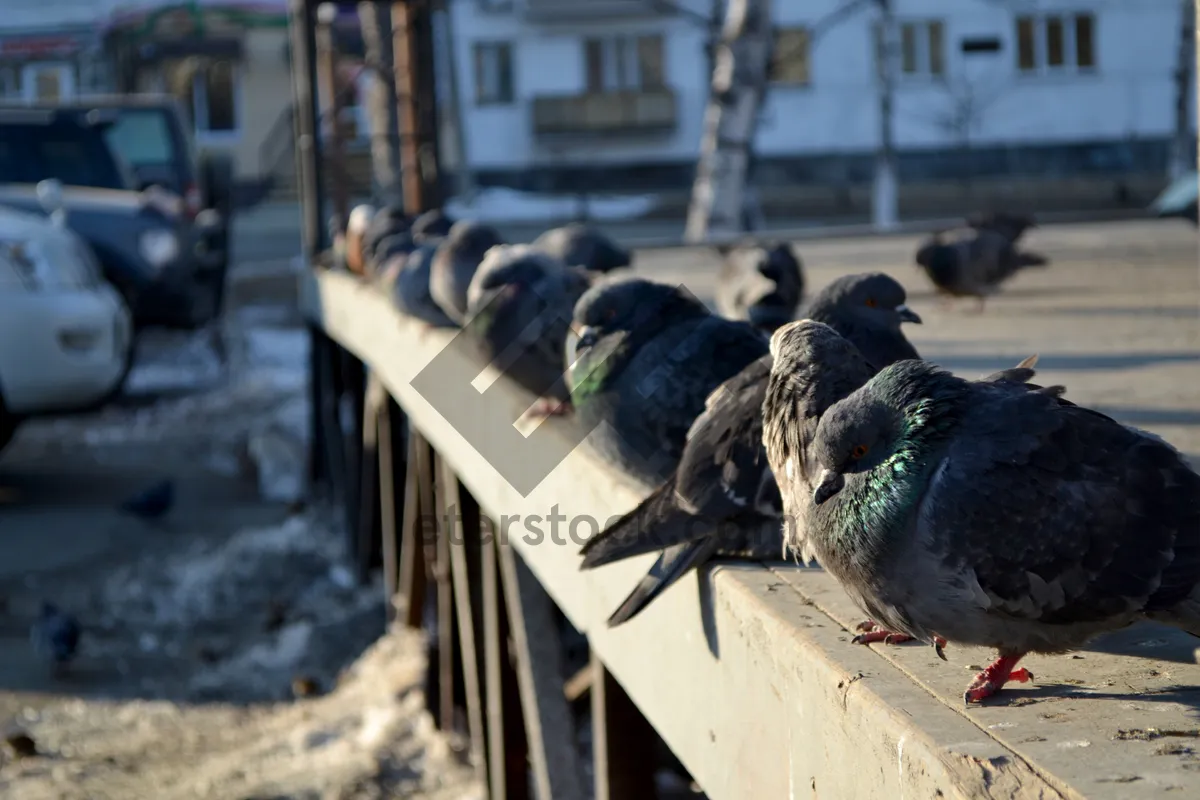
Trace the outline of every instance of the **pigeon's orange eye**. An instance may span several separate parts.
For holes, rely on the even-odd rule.
[[[877,304],[875,298],[866,298],[865,305],[869,307],[876,307]]]
[[[856,445],[851,452],[851,457],[856,460],[863,458],[868,453],[868,447],[864,445]]]

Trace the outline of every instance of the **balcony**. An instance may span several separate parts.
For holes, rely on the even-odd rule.
[[[666,4],[658,4],[651,0],[524,0],[524,17],[531,22],[560,23],[593,21],[602,19],[662,17],[670,13],[670,6]]]
[[[534,97],[532,108],[533,133],[538,136],[549,136],[566,134],[597,135],[661,133],[673,131],[677,123],[677,106],[675,93],[669,89],[662,89]]]

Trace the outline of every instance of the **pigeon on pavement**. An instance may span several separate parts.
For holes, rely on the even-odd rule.
[[[430,281],[431,294],[434,300],[450,319],[461,326],[467,321],[468,291],[473,277],[488,250],[494,246],[504,242],[496,228],[477,221],[465,220],[454,224],[445,238],[439,243],[433,260]]]
[[[614,241],[592,226],[582,223],[574,223],[546,231],[533,242],[533,246],[545,252],[570,266],[579,266],[591,272],[606,273],[616,269],[630,266],[632,259],[631,252],[617,245]]]
[[[402,253],[393,256],[385,266],[381,280],[390,291],[393,304],[399,311],[424,323],[427,328],[451,328],[457,326],[434,301],[431,294],[430,277],[436,250],[433,246],[425,245],[408,254]]]
[[[699,300],[681,288],[628,276],[603,279],[585,293],[574,308],[574,323],[578,336],[568,347],[570,398],[583,427],[592,431],[589,440],[601,458],[651,487],[658,487],[672,474],[683,451],[687,433],[712,391],[768,351],[766,336],[746,323],[733,321],[711,314]]]
[[[1003,234],[1014,244],[1019,240],[1027,229],[1037,227],[1037,223],[1032,215],[1003,212],[984,212],[969,216],[966,220],[966,224],[970,227],[977,230],[992,230]]]
[[[43,602],[40,614],[31,627],[30,632],[31,643],[36,653],[50,661],[57,671],[66,665],[75,657],[81,633],[80,626],[76,620],[51,603]]]
[[[801,263],[787,242],[734,248],[725,255],[718,279],[716,301],[719,312],[732,319],[746,320],[769,334],[781,325],[793,319],[804,293],[804,280]]]
[[[500,245],[490,249],[474,276],[468,294],[466,329],[480,348],[483,356],[510,378],[539,398],[535,414],[543,415],[565,413],[569,408],[564,356],[568,332],[575,304],[592,283],[589,274],[578,268],[564,266],[560,261],[529,245]]]
[[[694,422],[675,474],[633,511],[586,543],[582,568],[587,569],[666,547],[651,570],[608,622],[617,625],[638,613],[674,581],[714,556],[766,559],[781,553],[783,520],[778,489],[768,463],[763,434],[763,411],[772,359],[768,353],[718,388],[706,401],[706,410]],[[833,324],[842,326],[852,339],[848,342],[813,320],[798,335],[804,360],[794,367],[806,376],[814,401],[810,427],[814,427],[818,415],[832,402],[848,393],[838,375],[852,377],[854,389],[876,370],[856,366],[866,360],[854,343],[860,341],[893,358],[916,354],[888,311],[903,304],[903,290],[879,293],[892,307],[868,307],[868,314],[856,313],[864,298],[835,281],[813,301]]]
[[[148,520],[158,519],[166,515],[173,507],[175,496],[175,485],[173,479],[166,479],[155,484],[136,495],[125,500],[119,507],[122,512]]]
[[[940,646],[945,641],[996,648],[999,658],[976,677],[963,696],[969,704],[993,695],[1010,680],[1027,681],[1033,677],[1016,663],[1029,652],[1060,653],[1080,647],[1095,636],[1148,617],[1200,636],[1200,480],[1178,451],[1159,438],[1062,399],[1063,388],[1029,385],[1032,368],[1010,370],[982,381],[967,381],[922,361],[904,361],[888,367],[823,415],[808,453],[817,488],[793,478],[782,486],[785,510],[807,505],[805,530],[819,561],[886,630]],[[772,454],[772,465],[804,454],[789,443]],[[787,424],[778,417],[766,420],[772,434],[787,436]],[[782,366],[771,380],[787,378]]]
[[[1035,253],[1019,251],[1007,232],[986,227],[978,229],[965,228],[935,233],[922,244],[915,257],[916,264],[923,269],[943,299],[951,297],[970,296],[977,298],[977,311],[983,312],[987,297],[997,292],[1001,284],[1023,269],[1046,266],[1049,262],[1045,257]]]
[[[921,324],[921,318],[906,306],[906,291],[896,280],[882,273],[874,272],[847,275],[832,281],[815,296],[803,313],[803,317],[828,324],[853,343],[872,364],[879,368],[899,360],[919,358],[917,351],[900,330],[903,322]]]

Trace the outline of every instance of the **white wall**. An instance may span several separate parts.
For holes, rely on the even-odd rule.
[[[900,148],[946,148],[961,142],[947,122],[960,98],[969,93],[988,100],[974,116],[969,135],[971,144],[1024,144],[1169,136],[1173,128],[1174,85],[1180,14],[1179,0],[892,0],[897,19],[942,19],[945,33],[946,81],[904,80],[897,87],[894,131]],[[588,23],[557,27],[524,22],[520,9],[500,14],[480,14],[474,2],[452,2],[468,157],[475,168],[524,166],[585,158],[592,162],[684,161],[697,155],[708,88],[704,47],[705,31],[692,21],[674,18]],[[555,153],[532,137],[529,107],[533,96],[544,93],[571,93],[583,90],[582,31],[592,34],[661,31],[666,35],[667,82],[679,95],[678,125],[672,137],[641,142],[614,140]],[[878,139],[878,103],[870,25],[878,12],[871,5],[828,31],[811,50],[811,87],[774,86],[769,94],[758,138],[758,151],[765,156],[870,151]],[[1095,51],[1098,66],[1091,75],[1021,76],[1016,69],[1016,14],[1054,11],[1090,11],[1096,16]],[[485,39],[513,41],[516,102],[509,107],[475,107],[472,42]],[[813,25],[843,0],[773,0],[772,13],[776,25]],[[964,36],[998,36],[1003,47],[999,53],[963,55],[959,42]],[[689,8],[707,14],[709,0],[689,0]]]
[[[707,32],[694,21],[671,17],[650,17],[626,20],[595,20],[568,25],[526,23],[520,8],[504,13],[481,13],[474,2],[451,2],[455,40],[454,52],[460,83],[467,158],[474,167],[498,168],[572,161],[631,163],[688,157],[697,150],[707,91],[704,45]],[[531,116],[532,98],[539,95],[581,93],[585,87],[583,44],[584,30],[587,35],[663,33],[666,84],[676,92],[678,125],[672,134],[640,140],[611,140],[600,143],[565,145],[554,148],[533,138]],[[508,41],[513,44],[515,103],[505,106],[475,106],[473,43],[487,40]],[[680,4],[707,14],[710,0],[685,0]]]

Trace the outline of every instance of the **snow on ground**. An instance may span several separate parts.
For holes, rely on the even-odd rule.
[[[452,198],[446,205],[446,211],[452,218],[481,220],[496,224],[536,222],[543,223],[549,220],[566,220],[575,218],[581,210],[581,198],[573,195],[551,195],[528,193],[500,187],[482,189],[469,199]],[[622,221],[644,216],[655,208],[658,201],[654,196],[611,196],[589,195],[585,201],[589,218],[600,221]]]

